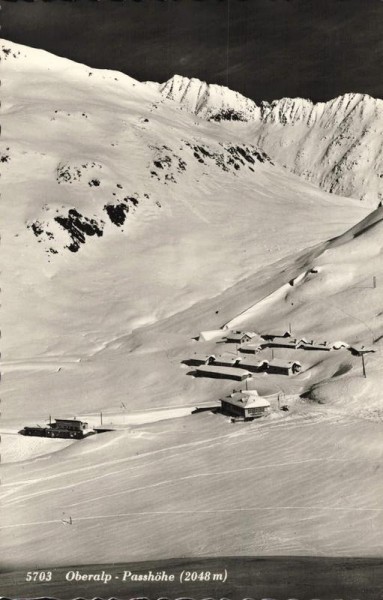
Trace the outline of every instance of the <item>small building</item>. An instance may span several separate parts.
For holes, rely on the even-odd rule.
[[[78,431],[87,429],[88,424],[80,420],[73,418],[75,419],[54,419],[54,423],[50,424],[50,428],[56,428],[65,429],[71,431]]]
[[[274,374],[278,374],[290,376],[300,372],[302,368],[300,362],[296,361],[289,361],[274,358],[274,359],[270,360],[267,367],[267,373]]]
[[[244,344],[239,347],[239,351],[243,353],[254,354],[255,354],[262,350],[266,343],[264,340],[262,344],[252,341],[249,342]]]
[[[270,347],[276,347],[285,348],[296,349],[300,347],[301,341],[295,338],[289,337],[275,337],[275,338],[268,340],[265,344],[265,346]]]
[[[238,367],[246,369],[251,372],[263,372],[268,369],[269,361],[266,359],[261,359],[254,356],[250,356],[248,357],[244,357]]]
[[[50,429],[63,431],[74,432],[81,432],[85,431],[88,427],[88,423],[75,419],[55,419],[54,423],[50,424]]]
[[[55,419],[55,422],[43,427],[37,426],[25,426],[19,433],[26,436],[33,436],[53,438],[67,438],[80,439],[84,437],[84,433],[88,428],[88,423],[75,419]]]
[[[234,392],[221,400],[221,409],[224,414],[233,415],[231,416],[242,418],[245,420],[257,418],[261,417],[268,413],[270,409],[270,402],[259,396],[256,390],[244,390],[242,391]]]
[[[209,330],[200,332],[198,337],[198,341],[210,341],[215,340],[219,338],[223,338],[225,334],[223,330],[219,329],[220,330]]]
[[[196,365],[211,364],[214,360],[216,355],[212,354],[208,355],[200,353],[193,353],[195,354],[191,356],[191,358],[186,361],[185,362],[190,365]]]
[[[336,342],[332,342],[331,345],[332,349],[337,350],[346,348],[349,349],[350,347],[350,346],[347,342],[339,341],[334,341]]]
[[[229,343],[242,344],[248,342],[253,339],[256,338],[262,339],[255,332],[247,331],[248,332],[235,331],[227,334],[225,338],[225,341]]]
[[[197,367],[195,373],[196,376],[209,377],[217,378],[230,379],[242,381],[252,377],[251,373],[243,369],[231,367],[218,366],[214,365],[202,365]]]
[[[276,331],[263,334],[262,333],[262,338],[266,340],[273,340],[277,338],[285,338],[292,337],[291,331],[287,330],[282,330],[280,331]]]
[[[299,342],[299,347],[306,350],[313,350],[330,351],[333,349],[333,345],[327,342],[328,341],[320,342],[313,340],[307,340],[303,337]]]
[[[42,427],[38,425],[34,426],[26,426],[17,433],[21,434],[19,435],[28,436],[47,437],[47,427]]]
[[[216,356],[214,360],[213,364],[219,366],[223,366],[234,367],[238,365],[242,359],[242,357],[236,356],[238,355],[228,353],[224,353],[224,354]]]
[[[349,347],[350,350],[353,355],[357,356],[361,356],[368,353],[372,353],[376,352],[376,350],[372,348],[366,347],[364,345],[358,344],[354,344],[354,345]]]

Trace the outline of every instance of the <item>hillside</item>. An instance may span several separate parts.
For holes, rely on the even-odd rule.
[[[240,126],[243,139],[249,140],[258,145],[278,163],[294,173],[332,193],[358,198],[374,208],[383,197],[383,101],[358,93],[349,93],[324,103],[314,103],[304,98],[284,98],[270,102],[262,102],[260,105],[227,88],[176,75],[166,83],[156,86],[163,96],[176,102],[189,111],[211,121],[226,122],[237,132]]]
[[[382,207],[371,212],[357,200],[325,192],[281,167],[269,153],[248,138],[247,125],[209,121],[190,113],[155,89],[119,73],[100,71],[8,42],[3,42],[2,89],[2,317],[2,511],[0,543],[3,567],[84,564],[187,556],[274,555],[381,556],[381,405],[381,358]],[[276,358],[298,356],[303,368],[297,376],[257,373],[249,384],[271,400],[271,416],[251,423],[232,423],[228,417],[214,412],[221,397],[240,385],[231,380],[196,377],[184,362],[196,352],[237,352],[235,345],[196,341],[201,331],[227,327],[253,329],[261,333],[290,326],[294,335],[312,339],[364,344],[376,351],[366,357],[368,378],[362,378],[361,359],[346,348],[329,352],[275,349]],[[76,442],[28,439],[16,434],[24,424],[45,424],[49,417],[79,417],[95,426],[101,421],[115,430]],[[49,539],[61,539],[52,557]],[[279,410],[281,398],[290,410]]]
[[[122,74],[94,70],[45,53],[6,42],[2,45],[2,172],[3,200],[2,208],[4,265],[3,351],[8,361],[27,360],[41,356],[55,364],[63,351],[69,362],[76,363],[82,354],[97,352],[108,343],[140,325],[152,323],[218,293],[280,257],[340,232],[346,223],[354,223],[366,212],[340,198],[330,197],[271,164],[269,158],[254,145],[242,142],[241,134],[219,129],[180,110],[144,85]],[[288,234],[279,236],[280,223]]]

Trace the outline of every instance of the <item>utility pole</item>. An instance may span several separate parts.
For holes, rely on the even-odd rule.
[[[373,288],[376,289],[376,276],[373,276]]]
[[[363,353],[362,356],[362,361],[363,375],[365,379],[367,377],[366,373],[365,358]]]
[[[289,329],[288,329],[291,336],[292,330],[291,321],[290,323],[289,321]]]
[[[102,411],[100,411],[100,423],[102,426],[103,423],[103,419],[102,421],[103,417]]]

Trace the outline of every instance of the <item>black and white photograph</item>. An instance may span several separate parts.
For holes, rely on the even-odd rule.
[[[0,598],[165,599],[382,600],[383,579],[383,1],[376,0],[3,0],[1,8],[0,78],[1,292]]]

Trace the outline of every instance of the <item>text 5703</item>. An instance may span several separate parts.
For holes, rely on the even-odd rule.
[[[35,582],[48,582],[52,580],[52,572],[50,571],[29,571],[31,572],[27,572],[25,580],[28,582],[34,581]]]

